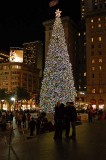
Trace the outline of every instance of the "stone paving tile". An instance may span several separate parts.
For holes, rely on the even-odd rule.
[[[77,137],[76,141],[71,141],[73,140],[66,141],[63,133],[63,137],[62,141],[55,141],[53,138],[54,132],[47,133],[36,136],[30,139],[23,139],[22,135],[19,136],[22,138],[15,137],[13,142],[12,145],[12,149],[10,153],[10,159],[8,157],[9,146],[7,144],[1,145],[0,146],[0,160],[102,160],[106,160],[106,120],[102,120],[104,121],[97,121],[91,124],[87,123],[81,123],[83,124],[76,127],[77,133]],[[27,136],[29,134],[25,134],[27,138]]]

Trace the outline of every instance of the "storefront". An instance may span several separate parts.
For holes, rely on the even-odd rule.
[[[98,102],[99,109],[104,109],[104,100],[103,99],[99,99]]]
[[[91,99],[90,102],[91,106],[92,104],[93,109],[96,109],[97,108],[96,103],[96,99]]]

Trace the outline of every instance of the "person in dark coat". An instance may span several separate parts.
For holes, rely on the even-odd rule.
[[[35,129],[36,123],[33,117],[32,117],[30,122],[29,123],[30,135],[31,136],[35,135],[33,133]]]
[[[65,127],[66,125],[65,130],[65,134],[66,138],[69,138],[76,139],[76,128],[77,114],[76,109],[73,102],[68,102],[66,103],[65,114]],[[70,123],[72,127],[72,134],[70,137],[69,133],[70,135]]]
[[[55,128],[54,139],[62,139],[63,126],[64,120],[64,112],[65,114],[64,109],[64,104],[63,103],[59,103],[59,101],[55,107],[54,122],[55,120]]]

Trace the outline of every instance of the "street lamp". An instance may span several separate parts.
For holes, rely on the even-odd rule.
[[[15,110],[15,98],[13,97],[11,97],[11,101],[13,101],[13,104]]]

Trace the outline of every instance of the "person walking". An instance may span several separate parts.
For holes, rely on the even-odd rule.
[[[22,118],[22,122],[23,128],[26,128],[26,117],[25,113],[23,113]]]

